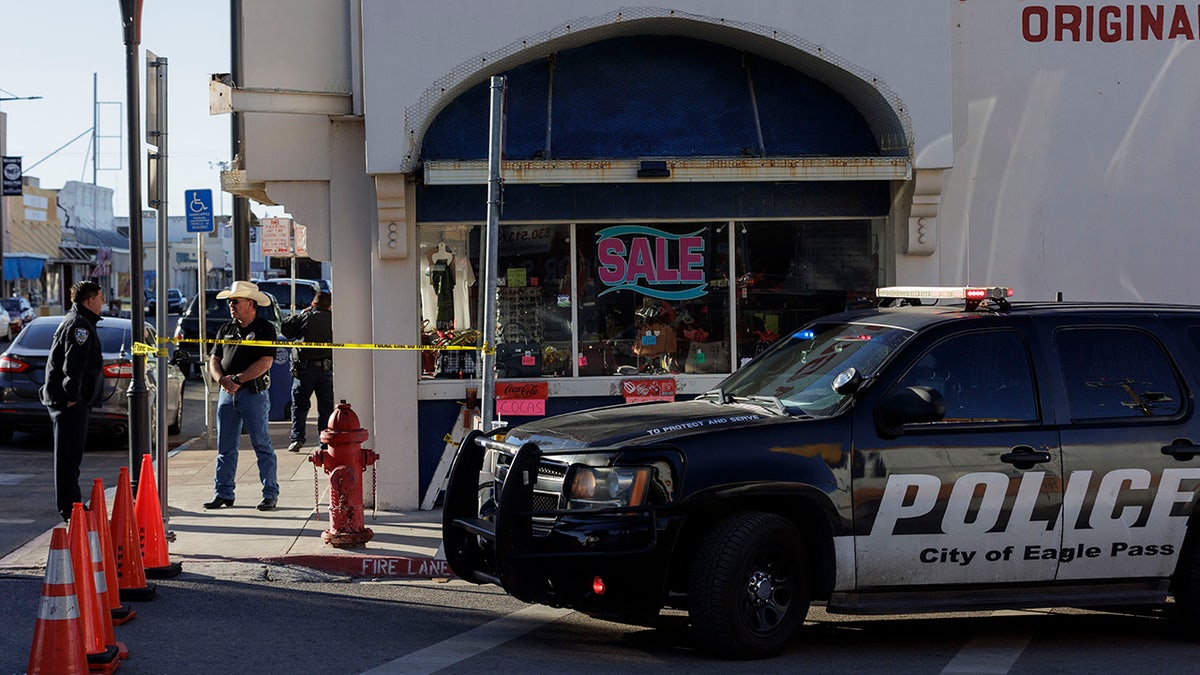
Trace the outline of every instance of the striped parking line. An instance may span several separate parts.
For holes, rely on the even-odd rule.
[[[942,675],[991,674],[1006,674],[1024,651],[1032,637],[1032,631],[994,632],[986,637],[976,638],[967,643],[942,671]],[[991,613],[992,617],[1021,616],[1034,616],[1034,613],[1019,611],[999,611]]]
[[[573,610],[532,605],[461,634],[412,653],[368,671],[363,675],[413,675],[423,673],[433,673],[475,656],[572,613]]]

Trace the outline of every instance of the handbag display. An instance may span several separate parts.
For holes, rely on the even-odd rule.
[[[471,379],[480,377],[479,356],[478,351],[460,350],[438,350],[434,372],[435,378],[452,379]]]
[[[515,378],[538,377],[542,376],[542,357],[540,345],[532,342],[513,342],[496,345],[496,369],[497,377],[504,378]]]
[[[615,365],[613,359],[613,349],[611,344],[605,341],[580,344],[578,362],[578,372],[580,376],[594,376],[611,375],[615,373]]]
[[[459,349],[437,349],[436,354],[436,359],[433,371],[434,377],[446,379],[473,379],[481,376],[480,361],[480,355],[477,350]],[[456,335],[449,331],[439,333],[440,337],[436,344],[440,347],[451,346],[468,346],[473,345],[479,340],[479,330],[463,330]]]
[[[684,369],[685,373],[730,373],[730,354],[728,342],[722,341],[708,343],[692,342],[689,347]]]

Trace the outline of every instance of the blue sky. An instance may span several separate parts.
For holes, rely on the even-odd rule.
[[[122,104],[100,106],[99,134],[114,137],[100,141],[98,184],[114,189],[114,212],[127,216],[129,207],[125,48],[118,0],[4,0],[0,13],[4,18],[4,66],[0,70],[0,96],[42,96],[40,100],[0,101],[8,120],[7,154],[22,156],[26,175],[38,177],[43,188],[59,188],[68,180],[91,182],[90,135],[86,133],[93,125],[93,73],[97,73],[98,101]],[[143,161],[151,146],[145,145],[145,53],[147,49],[168,60],[169,93],[168,98],[169,214],[181,216],[184,189],[207,188],[214,190],[214,212],[229,213],[231,198],[220,194],[217,162],[231,159],[229,115],[208,115],[208,83],[210,74],[230,71],[229,3],[216,1],[144,0],[139,58],[140,156]],[[85,135],[47,159],[41,161],[79,134]],[[142,170],[143,207],[147,208],[144,168]]]

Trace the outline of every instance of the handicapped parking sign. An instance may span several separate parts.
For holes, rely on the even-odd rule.
[[[212,207],[212,189],[194,189],[185,191],[185,205],[187,228],[188,233],[212,232],[214,228],[214,223]]]

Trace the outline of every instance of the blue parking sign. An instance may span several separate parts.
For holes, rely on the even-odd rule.
[[[214,228],[214,223],[212,207],[212,189],[194,189],[185,191],[185,209],[187,221],[187,231],[191,233],[212,232]]]

